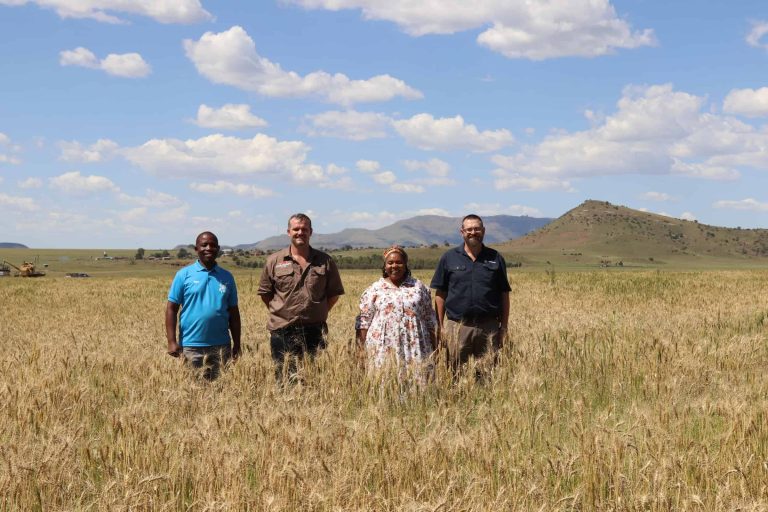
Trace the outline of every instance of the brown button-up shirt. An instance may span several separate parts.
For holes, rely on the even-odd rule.
[[[294,324],[316,324],[327,321],[328,311],[327,298],[345,294],[339,272],[332,258],[324,252],[310,248],[309,265],[302,271],[300,264],[291,257],[289,247],[269,255],[262,273],[258,289],[258,295],[271,295],[272,297],[268,305],[269,317],[267,325],[268,330],[273,331]]]

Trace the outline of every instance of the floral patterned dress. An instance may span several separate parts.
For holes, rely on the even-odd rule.
[[[430,331],[436,327],[436,317],[431,301],[429,289],[420,281],[408,275],[400,286],[396,286],[385,278],[381,278],[365,290],[360,299],[359,329],[367,329],[366,348],[374,367],[381,367],[389,361],[396,361],[401,372],[410,366],[418,366],[426,361],[433,350],[430,338]]]

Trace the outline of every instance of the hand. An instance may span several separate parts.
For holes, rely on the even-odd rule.
[[[505,339],[507,335],[507,328],[503,326],[501,328],[500,326],[497,336],[497,343],[498,349],[502,349],[504,345]]]
[[[241,354],[241,346],[238,342],[238,344],[233,344],[231,352],[231,356],[233,361],[239,359],[239,358]]]
[[[173,357],[178,357],[181,355],[182,351],[182,347],[175,341],[169,341],[168,343],[168,347],[167,351],[168,355],[172,356]]]

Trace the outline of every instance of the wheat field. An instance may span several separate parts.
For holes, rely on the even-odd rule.
[[[491,381],[481,386],[468,379],[452,385],[442,365],[435,382],[421,392],[402,395],[394,381],[372,381],[349,352],[358,296],[377,276],[376,271],[342,273],[347,293],[330,316],[329,349],[306,369],[304,384],[282,391],[274,384],[265,325],[267,312],[256,294],[257,274],[237,271],[245,355],[214,384],[196,383],[180,363],[164,354],[163,310],[171,277],[0,279],[2,366],[0,384],[0,510],[170,510],[383,510],[402,511],[571,510],[768,510],[768,271],[652,272],[510,272],[512,310],[509,339]]]

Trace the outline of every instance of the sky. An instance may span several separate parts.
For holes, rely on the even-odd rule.
[[[332,233],[348,227],[378,228],[415,215],[506,214],[556,218],[590,198],[723,227],[768,228],[768,6],[764,1],[452,0],[0,0],[0,242],[15,242],[38,248],[169,248],[192,241],[200,231],[212,230],[224,245],[248,244],[285,231],[288,216],[300,211],[312,216],[315,233]]]

